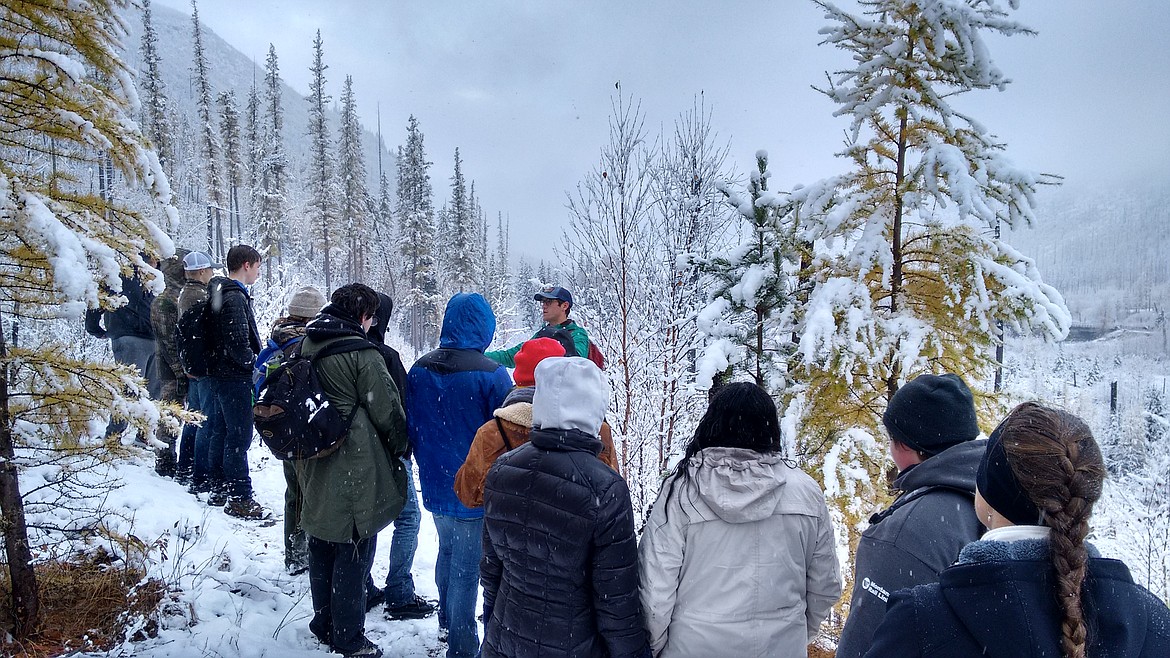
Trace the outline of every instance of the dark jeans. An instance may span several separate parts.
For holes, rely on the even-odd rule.
[[[387,607],[406,605],[413,602],[415,595],[414,585],[411,570],[418,543],[418,535],[421,517],[414,482],[412,463],[409,459],[403,459],[408,480],[406,500],[403,508],[394,523],[389,559],[389,567],[385,587],[385,599]]]
[[[333,543],[309,536],[308,541],[309,565],[309,580],[314,612],[309,628],[318,639],[327,640],[333,650],[342,653],[355,651],[363,646],[366,603],[365,583],[373,556],[374,543],[369,539],[346,543]]]
[[[192,423],[185,423],[181,432],[178,450],[177,473],[193,475],[195,470],[195,461],[196,441],[198,426]],[[201,411],[201,399],[204,394],[199,381],[195,379],[188,379],[186,388],[185,409],[192,411]]]
[[[213,487],[221,485],[230,497],[246,498],[252,496],[252,485],[248,469],[247,452],[252,440],[252,386],[250,381],[218,378],[212,377],[208,412],[209,437],[208,441],[210,476]]]
[[[282,465],[286,483],[284,525],[285,564],[286,568],[307,565],[307,550],[306,535],[300,524],[303,495],[297,477],[296,470],[292,461],[283,461]]]
[[[212,380],[209,376],[190,380],[188,389],[187,408],[194,411],[199,411],[209,417],[199,426],[189,423],[184,427],[182,440],[182,444],[193,443],[193,466],[192,483],[198,486],[206,483],[211,479],[210,444],[211,432],[210,414],[210,400]],[[180,454],[180,469],[182,461],[182,448]],[[188,442],[188,436],[193,439]]]

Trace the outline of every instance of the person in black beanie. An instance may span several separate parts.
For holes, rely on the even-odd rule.
[[[890,507],[872,516],[857,548],[852,599],[836,653],[839,658],[861,658],[869,648],[875,631],[883,620],[889,595],[896,590],[937,581],[937,574],[953,563],[964,545],[979,538],[983,528],[974,512],[975,477],[986,446],[986,440],[975,440],[980,433],[971,391],[956,374],[933,375],[925,374],[905,383],[891,399],[881,420],[890,438],[890,455],[900,471],[893,485],[901,493]]]

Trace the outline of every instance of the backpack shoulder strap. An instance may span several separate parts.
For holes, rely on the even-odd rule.
[[[514,448],[511,443],[499,417],[493,416],[499,432],[508,452]]]
[[[358,338],[350,340],[338,341],[325,346],[312,355],[310,358],[314,363],[320,359],[328,356],[367,349],[375,349],[375,345],[367,340]],[[303,341],[295,346],[297,355],[300,355],[300,350],[303,345]]]

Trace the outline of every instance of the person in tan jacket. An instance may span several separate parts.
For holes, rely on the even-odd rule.
[[[454,489],[457,496],[465,506],[473,508],[482,507],[484,484],[489,469],[499,456],[528,442],[532,423],[532,402],[535,383],[534,372],[537,364],[545,358],[565,356],[565,347],[553,338],[537,338],[525,342],[515,356],[515,369],[512,376],[517,386],[508,395],[500,407],[494,411],[493,418],[479,428],[474,438],[465,461],[455,476]],[[602,450],[598,457],[609,467],[620,474],[609,425],[603,422],[600,432]]]

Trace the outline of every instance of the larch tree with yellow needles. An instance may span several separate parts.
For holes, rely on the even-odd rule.
[[[5,1],[0,9],[0,321],[0,526],[5,539],[17,638],[37,632],[40,605],[18,474],[27,465],[20,448],[39,445],[65,451],[107,449],[95,418],[123,419],[148,438],[162,421],[178,429],[174,408],[161,408],[148,398],[145,383],[133,368],[81,358],[59,328],[66,321],[78,322],[87,308],[113,309],[122,303],[120,275],[139,270],[152,288],[162,290],[161,275],[147,263],[150,257],[169,255],[174,249],[165,232],[177,224],[177,213],[170,203],[170,189],[156,155],[133,120],[139,108],[130,72],[117,54],[125,29],[121,16],[128,0],[86,0],[64,3]],[[114,175],[151,193],[154,206],[148,213],[133,209],[110,193],[109,183]]]

